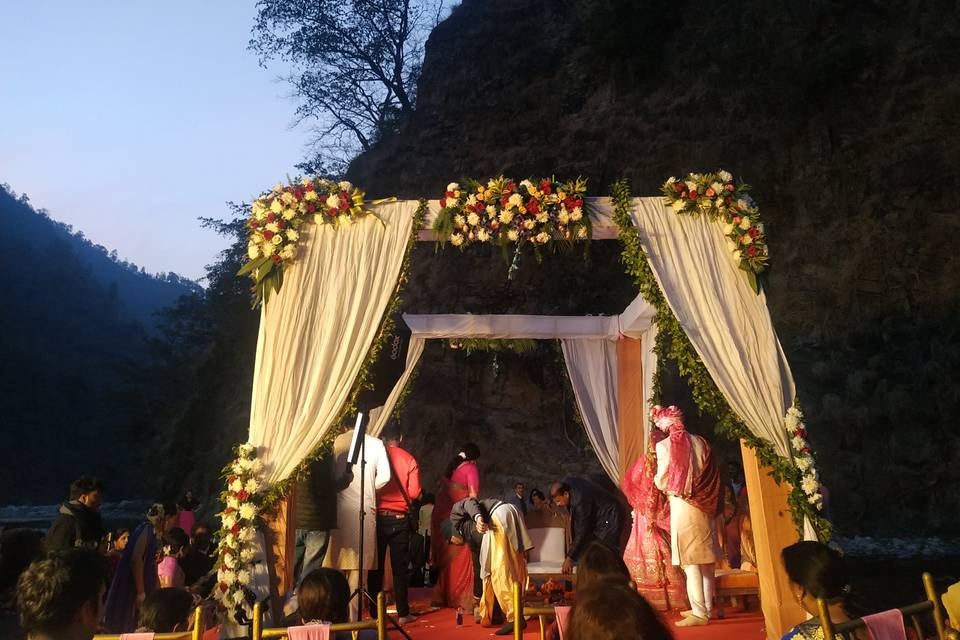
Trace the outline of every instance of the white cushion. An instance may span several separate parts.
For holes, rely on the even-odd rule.
[[[527,531],[535,547],[530,551],[530,562],[527,567],[542,564],[555,564],[560,567],[565,559],[565,529],[557,527],[533,528]]]

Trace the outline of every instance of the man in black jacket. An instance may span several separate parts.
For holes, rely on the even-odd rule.
[[[591,540],[597,540],[618,551],[624,519],[624,510],[618,498],[597,484],[585,478],[570,477],[551,486],[550,497],[557,506],[567,508],[571,517],[571,543],[561,571],[566,574],[572,573],[573,565]]]
[[[296,525],[295,544],[295,584],[299,585],[305,575],[315,569],[322,567],[329,541],[330,530],[337,527],[337,508],[336,499],[337,493],[348,486],[352,478],[352,470],[348,467],[346,474],[335,483],[334,476],[334,459],[331,453],[309,463],[306,474],[296,482],[294,497],[294,516]]]
[[[102,503],[103,483],[94,477],[82,476],[71,484],[69,501],[62,504],[56,517],[46,535],[46,547],[48,551],[64,551],[76,548],[98,550],[104,535],[100,511]]]

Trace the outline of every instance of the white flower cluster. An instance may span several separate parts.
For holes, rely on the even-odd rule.
[[[231,615],[232,620],[250,619],[252,615],[251,565],[257,554],[256,544],[259,495],[264,486],[260,477],[262,473],[262,462],[256,458],[256,448],[251,444],[247,443],[238,447],[238,457],[230,466],[230,475],[226,478],[227,489],[222,496],[225,507],[221,514],[221,527],[217,567],[218,582],[213,594]]]
[[[791,438],[790,442],[793,453],[793,461],[801,473],[801,489],[807,497],[807,501],[819,511],[822,507],[822,496],[818,474],[806,437],[806,430],[803,420],[802,412],[794,405],[788,409],[785,421],[786,429]]]

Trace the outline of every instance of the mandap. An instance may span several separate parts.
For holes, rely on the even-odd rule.
[[[227,471],[219,567],[221,598],[241,623],[249,614],[253,588],[245,563],[266,551],[276,597],[290,584],[293,537],[288,512],[290,484],[308,460],[324,451],[353,406],[397,314],[401,288],[417,285],[406,280],[412,246],[416,241],[443,241],[460,248],[479,242],[497,243],[515,260],[525,244],[540,252],[553,242],[620,241],[624,266],[638,285],[638,296],[617,316],[402,315],[411,333],[405,368],[380,409],[371,413],[370,431],[376,435],[394,411],[429,338],[559,339],[584,427],[604,470],[616,483],[645,449],[649,403],[659,402],[658,364],[673,357],[691,387],[699,409],[717,419],[717,430],[740,441],[753,522],[763,611],[768,636],[776,638],[806,616],[792,598],[779,561],[779,550],[801,538],[827,540],[830,524],[820,516],[822,499],[790,369],[771,322],[761,279],[769,257],[760,213],[744,186],[725,171],[667,180],[659,197],[633,197],[624,181],[611,186],[612,197],[586,197],[586,181],[512,181],[502,177],[463,186],[452,182],[439,200],[369,201],[354,185],[311,178],[276,186],[253,203],[249,221],[249,261],[240,274],[250,276],[261,315],[255,365],[248,444],[239,447],[239,457]],[[262,512],[268,525],[266,538],[249,527]]]

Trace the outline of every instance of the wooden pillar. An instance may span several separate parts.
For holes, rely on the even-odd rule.
[[[773,640],[777,640],[791,628],[809,617],[807,613],[795,600],[780,558],[781,549],[796,542],[800,539],[790,514],[787,498],[791,487],[778,485],[769,474],[769,469],[761,466],[754,452],[740,441],[759,576],[761,607],[764,616],[766,635]]]
[[[643,431],[643,417],[647,409],[647,399],[643,397],[642,342],[638,339],[622,337],[617,342],[618,371],[619,479],[621,483],[627,471],[645,452],[645,435]]]
[[[278,502],[269,512],[262,513],[266,526],[266,538],[268,565],[270,572],[271,606],[274,624],[283,618],[283,606],[287,593],[293,589],[295,554],[295,519],[293,493],[295,489],[291,488],[289,494]]]

